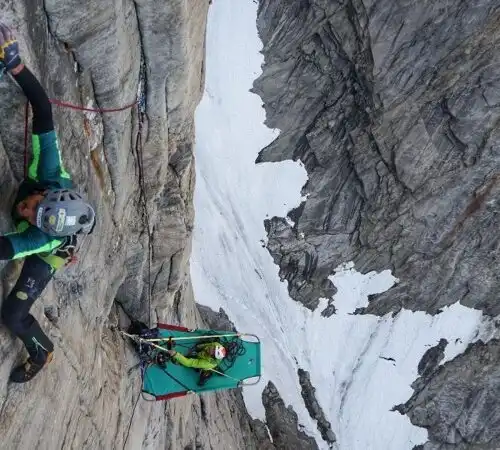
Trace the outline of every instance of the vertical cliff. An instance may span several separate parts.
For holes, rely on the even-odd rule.
[[[194,170],[193,166],[194,110],[201,97],[204,83],[204,49],[208,0],[177,0],[159,3],[147,0],[80,1],[8,1],[2,2],[2,19],[16,30],[24,60],[40,79],[51,98],[90,108],[118,108],[138,101],[139,105],[116,112],[99,114],[54,106],[54,117],[65,166],[96,206],[98,221],[94,234],[82,242],[78,263],[59,273],[32,310],[55,344],[55,360],[28,385],[7,385],[9,371],[22,356],[20,343],[0,326],[0,423],[3,429],[2,448],[93,449],[136,448],[244,448],[253,449],[260,445],[254,436],[253,423],[236,394],[221,393],[203,399],[195,396],[183,401],[148,403],[138,399],[141,384],[134,354],[114,326],[127,323],[126,314],[154,324],[157,319],[192,325],[202,324],[190,288],[188,260],[193,219]],[[9,212],[15,191],[23,176],[24,96],[13,80],[7,75],[0,82],[0,103],[3,111],[0,135],[0,159],[3,169],[0,223],[3,232],[11,231]],[[2,295],[11,288],[20,264],[2,264],[3,274]]]
[[[253,90],[264,99],[268,126],[281,129],[279,137],[260,153],[257,162],[301,159],[310,177],[302,192],[308,199],[288,214],[295,224],[277,216],[266,221],[269,251],[280,268],[280,276],[288,281],[290,297],[315,310],[321,297],[331,297],[335,289],[328,277],[340,263],[352,260],[360,272],[389,269],[401,281],[389,291],[370,298],[370,304],[356,313],[383,315],[406,309],[438,314],[444,306],[459,302],[493,317],[499,313],[499,216],[500,82],[497,74],[500,67],[500,7],[495,0],[398,2],[393,0],[301,1],[259,0],[258,27],[264,46],[265,64]],[[493,367],[499,360],[494,344],[472,346],[467,353],[439,370],[429,370],[416,386],[415,395],[404,408],[414,424],[430,428],[430,441],[423,448],[494,448],[500,438],[494,415],[500,406],[492,394],[499,384]],[[332,315],[336,311],[332,299],[323,314]],[[458,386],[455,374],[462,374],[468,381]]]

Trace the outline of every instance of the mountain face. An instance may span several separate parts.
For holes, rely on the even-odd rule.
[[[188,263],[193,217],[194,168],[193,164],[194,110],[203,93],[205,29],[209,2],[200,0],[146,1],[3,1],[1,19],[16,31],[23,59],[40,80],[50,98],[90,108],[120,108],[140,100],[139,110],[135,105],[122,111],[99,114],[52,105],[64,165],[80,188],[87,193],[97,210],[97,226],[92,236],[82,240],[78,263],[58,272],[32,311],[55,344],[55,360],[28,385],[7,384],[9,372],[24,356],[19,342],[0,326],[0,422],[2,430],[2,448],[89,449],[189,449],[231,448],[254,449],[270,444],[266,431],[257,430],[244,408],[240,393],[221,393],[202,399],[195,395],[177,403],[139,401],[140,377],[131,347],[115,329],[118,324],[126,325],[126,315],[154,324],[159,320],[191,326],[203,325],[191,292]],[[0,161],[2,165],[0,224],[2,233],[12,231],[10,209],[23,174],[25,97],[14,81],[6,74],[0,82],[2,125],[0,133]],[[9,292],[19,272],[20,263],[2,264],[2,298]]]
[[[281,276],[290,282],[290,296],[313,308],[320,296],[329,296],[334,288],[326,278],[340,262],[352,259],[360,271],[391,269],[400,282],[399,286],[375,299],[365,312],[381,314],[403,308],[436,313],[441,307],[457,302],[498,315],[498,244],[495,231],[498,227],[498,82],[496,74],[500,56],[497,50],[499,7],[495,1],[448,2],[445,6],[430,7],[428,1],[402,5],[394,1],[260,1],[258,26],[264,43],[265,67],[253,89],[264,98],[268,125],[282,130],[280,136],[259,154],[258,161],[280,161],[284,159],[301,159],[310,177],[302,192],[309,197],[291,216],[295,221],[293,228],[277,217],[267,223],[270,237],[269,249],[281,267]]]
[[[258,26],[265,58],[262,75],[255,81],[253,90],[263,98],[269,127],[281,129],[280,135],[260,153],[256,162],[302,160],[310,178],[302,190],[306,200],[286,218],[274,217],[266,221],[269,251],[280,268],[280,277],[288,282],[290,296],[312,310],[318,307],[320,297],[330,298],[336,289],[328,278],[339,264],[352,260],[360,272],[389,269],[400,282],[385,293],[370,297],[369,306],[357,309],[357,314],[396,314],[403,309],[439,314],[445,306],[457,303],[483,311],[488,317],[499,314],[499,243],[500,83],[497,73],[500,67],[500,6],[493,0],[403,3],[392,0],[305,1],[259,0]],[[436,369],[428,365],[414,385],[415,394],[400,411],[408,414],[413,424],[429,428],[429,442],[422,448],[489,448],[500,441],[500,433],[496,419],[498,381],[494,367],[499,362],[494,342],[472,344],[466,353]],[[328,316],[336,312],[332,299],[323,313]]]
[[[474,449],[498,449],[499,418],[498,393],[500,388],[498,363],[499,343],[498,339],[493,339],[486,344],[479,342],[470,345],[466,351],[451,361],[430,371],[419,372],[420,376],[413,384],[414,394],[405,404],[395,406],[395,410],[408,415],[413,424],[429,429],[429,441],[419,448],[423,450],[436,450],[444,448],[465,450]]]
[[[4,448],[127,448],[207,449],[316,448],[315,443],[301,432],[294,412],[283,403],[273,383],[267,385],[263,396],[268,426],[247,416],[239,391],[166,403],[147,403],[139,400],[140,380],[132,350],[115,329],[132,317],[154,324],[158,320],[195,326],[214,319],[211,312],[197,310],[188,273],[193,221],[194,158],[194,111],[203,93],[206,14],[210,2],[201,0],[82,2],[74,0],[6,1],[2,5],[2,19],[16,30],[24,60],[42,82],[51,98],[90,108],[121,108],[139,100],[139,105],[111,113],[89,113],[54,105],[53,109],[64,165],[95,205],[99,219],[93,236],[82,240],[78,263],[59,272],[32,310],[56,345],[55,359],[33,382],[22,386],[7,385],[8,373],[23,358],[20,343],[0,326],[0,421]],[[500,85],[498,80],[500,7],[492,0],[404,3],[391,0],[260,0],[258,23],[266,65],[253,90],[263,98],[269,127],[281,129],[281,135],[259,155],[258,161],[302,160],[310,177],[302,192],[308,198],[288,215],[294,222],[275,217],[266,221],[269,250],[289,284],[290,296],[312,310],[336,291],[328,277],[340,263],[353,260],[360,271],[391,269],[400,284],[371,300],[358,314],[393,314],[403,308],[438,314],[444,306],[459,302],[491,316],[498,315],[498,202]],[[421,449],[492,449],[500,439],[498,423],[498,341],[472,343],[465,353],[440,366],[446,342],[428,351],[421,362],[412,398],[394,409],[429,430],[429,440]],[[25,97],[12,79],[6,75],[0,82],[1,109],[0,161],[4,169],[0,192],[0,224],[2,233],[13,231],[9,212],[23,174]],[[303,394],[330,442],[336,439],[314,398],[314,390],[303,371]],[[20,271],[20,263],[2,263],[2,298],[6,296]],[[332,301],[323,314],[335,314]]]

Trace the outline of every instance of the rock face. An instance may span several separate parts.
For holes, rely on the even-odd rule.
[[[279,449],[291,449],[316,450],[318,447],[314,439],[308,436],[302,431],[298,430],[298,420],[297,415],[291,407],[286,407],[277,390],[272,381],[268,383],[262,394],[262,398],[266,413],[266,421],[275,446]]]
[[[432,347],[425,352],[421,360],[418,365],[418,374],[423,378],[425,378],[432,373],[444,358],[444,351],[448,343],[446,339],[440,339],[439,343],[434,347]]]
[[[198,304],[197,307],[204,321],[209,327],[210,329],[219,330],[225,330],[237,332],[236,328],[229,318],[224,309],[220,308],[218,312],[213,311],[213,310],[206,306]]]
[[[302,390],[301,392],[304,402],[309,413],[312,418],[317,421],[318,430],[319,430],[324,441],[328,443],[331,447],[337,440],[335,435],[331,428],[331,424],[327,419],[316,397],[315,392],[316,390],[311,382],[309,372],[302,369],[298,369],[298,374],[299,380]]]
[[[268,126],[282,130],[280,136],[259,154],[258,161],[302,160],[310,178],[303,191],[308,200],[290,214],[296,225],[292,227],[280,217],[267,221],[270,251],[281,270],[281,276],[289,281],[290,296],[313,309],[319,297],[329,297],[334,290],[327,277],[339,263],[353,259],[359,271],[391,269],[400,282],[397,287],[373,299],[366,312],[382,314],[404,308],[432,312],[457,301],[493,315],[500,313],[497,297],[500,290],[498,248],[499,204],[499,150],[500,86],[496,74],[500,64],[498,49],[500,8],[495,0],[451,1],[432,8],[425,2],[401,4],[395,0],[311,1],[286,1],[260,0],[258,26],[264,45],[265,64],[263,74],[254,84],[254,90],[264,99]]]
[[[500,342],[496,339],[485,344],[480,341],[472,345],[461,355],[417,379],[412,386],[415,390],[413,396],[403,405],[395,408],[402,413],[406,413],[415,425],[426,427],[429,431],[429,441],[420,448],[426,450],[450,449],[457,450],[482,449],[497,449],[500,441],[500,413],[498,409],[498,398],[500,390],[500,370],[498,366],[500,355]]]
[[[406,309],[436,314],[445,306],[458,302],[493,316],[500,313],[499,293],[500,157],[500,80],[497,75],[500,68],[500,4],[494,0],[401,3],[395,0],[291,0],[259,0],[258,27],[264,46],[265,65],[253,89],[263,98],[269,127],[281,129],[279,137],[260,153],[257,162],[301,159],[310,177],[302,192],[308,199],[288,214],[295,224],[277,216],[266,221],[268,248],[280,270],[280,277],[287,280],[291,297],[313,310],[321,297],[331,297],[335,290],[328,278],[339,264],[352,260],[360,272],[391,269],[399,284],[383,294],[370,297],[369,305],[356,312],[383,315]],[[495,343],[471,346],[466,354],[436,370],[446,344],[442,343],[425,357],[418,369],[422,376],[412,409],[406,409],[413,423],[430,428],[430,442],[423,448],[497,448],[500,438],[496,418],[499,405],[496,392],[498,356]],[[336,309],[331,300],[323,315],[332,315]],[[458,403],[447,401],[450,393]]]
[[[225,393],[176,401],[147,403],[139,399],[140,381],[135,355],[113,326],[125,321],[119,311],[146,322],[159,320],[196,326],[202,324],[190,287],[188,260],[193,219],[194,168],[192,155],[194,110],[203,93],[205,25],[209,1],[175,0],[165,2],[123,0],[82,2],[75,0],[15,1],[2,2],[2,19],[16,30],[24,59],[46,88],[50,97],[88,107],[117,108],[134,102],[139,91],[140,106],[118,112],[98,114],[54,106],[53,110],[64,164],[77,183],[97,207],[98,221],[94,234],[82,242],[78,264],[59,272],[32,310],[55,344],[55,360],[28,385],[7,385],[8,376],[13,366],[22,358],[20,342],[0,326],[0,423],[2,430],[2,448],[91,449],[231,449],[259,449],[271,444],[261,424],[254,423],[243,408],[241,395]],[[2,127],[0,138],[0,161],[2,165],[0,232],[12,231],[9,211],[18,184],[23,176],[24,95],[9,75],[0,80]],[[3,264],[1,291],[4,297],[15,281],[20,264]]]
[[[8,373],[21,358],[19,342],[0,327],[0,421],[4,448],[133,449],[141,448],[198,449],[317,448],[315,441],[297,429],[297,418],[270,382],[263,395],[272,445],[263,424],[248,417],[238,391],[157,404],[139,401],[139,378],[134,355],[113,326],[123,322],[120,311],[149,323],[161,320],[194,326],[203,324],[191,291],[188,261],[193,220],[193,112],[202,94],[204,37],[208,0],[147,1],[7,0],[2,3],[2,19],[17,30],[24,59],[45,85],[50,97],[89,107],[114,108],[134,103],[139,92],[140,106],[113,113],[94,114],[53,106],[65,166],[96,206],[99,221],[94,235],[82,242],[78,264],[59,272],[32,310],[56,345],[55,361],[27,386],[7,385]],[[340,263],[353,259],[361,271],[392,269],[400,285],[374,298],[360,313],[384,314],[406,308],[434,313],[457,301],[491,315],[499,314],[499,187],[500,53],[500,7],[496,0],[449,0],[446,4],[389,0],[260,0],[258,21],[266,63],[254,90],[264,98],[268,126],[282,130],[280,136],[259,155],[258,161],[302,160],[309,174],[305,202],[290,213],[294,226],[281,217],[266,221],[270,251],[288,282],[291,296],[313,310],[321,297],[331,297],[335,288],[327,278]],[[420,365],[413,398],[397,408],[430,432],[423,449],[495,448],[500,439],[498,412],[498,341],[472,344],[466,353],[439,367],[446,342],[428,352]],[[0,231],[12,231],[9,213],[17,185],[23,177],[24,96],[8,75],[0,81],[0,103],[3,110],[0,153],[2,167]],[[12,286],[20,269],[19,263],[2,264],[2,298]],[[331,303],[324,315],[335,313]]]

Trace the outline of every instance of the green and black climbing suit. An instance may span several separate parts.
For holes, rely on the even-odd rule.
[[[21,184],[12,211],[12,215],[17,232],[0,236],[0,259],[4,260],[25,258],[22,270],[15,287],[3,302],[1,313],[3,323],[17,336],[22,340],[28,351],[32,362],[42,366],[46,361],[49,353],[53,351],[53,345],[36,320],[29,312],[31,307],[40,295],[59,267],[63,266],[66,260],[57,251],[66,246],[69,238],[52,237],[16,214],[16,205],[31,195],[44,192],[48,189],[72,188],[73,184],[69,175],[63,168],[53,121],[51,104],[43,88],[31,72],[25,66],[14,78],[23,90],[31,105],[33,112],[33,158],[29,167],[28,176]]]

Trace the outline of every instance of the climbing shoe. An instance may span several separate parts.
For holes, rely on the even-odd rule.
[[[17,367],[11,372],[10,377],[10,381],[17,383],[24,383],[29,381],[33,379],[42,369],[42,368],[50,363],[53,357],[53,352],[49,352],[45,361],[46,362],[35,362],[30,358],[23,364]]]

